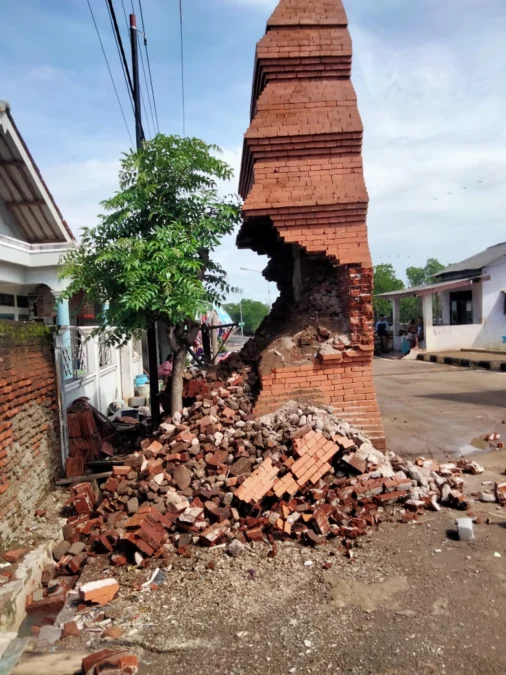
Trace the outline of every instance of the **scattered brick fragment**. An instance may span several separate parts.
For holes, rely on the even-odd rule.
[[[5,552],[2,557],[5,561],[14,564],[18,563],[29,551],[29,549],[23,548],[18,548]]]
[[[119,585],[117,581],[111,578],[87,583],[81,586],[79,590],[80,599],[86,602],[90,602],[101,606],[106,604],[114,598],[119,590]]]

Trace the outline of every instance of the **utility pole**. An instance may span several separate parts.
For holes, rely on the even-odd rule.
[[[153,431],[157,430],[161,422],[159,398],[158,368],[156,332],[154,322],[147,330],[148,361],[149,371],[150,393],[150,401],[152,424]],[[138,61],[138,56],[137,27],[135,14],[130,14],[130,31],[132,60],[133,94],[135,118],[136,142],[137,149],[140,149],[144,138],[141,115],[141,100]]]

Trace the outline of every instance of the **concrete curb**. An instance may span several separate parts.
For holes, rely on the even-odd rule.
[[[0,631],[7,632],[17,632],[26,615],[26,599],[29,594],[40,588],[42,572],[45,566],[53,561],[52,550],[55,544],[54,540],[49,540],[28,553],[16,569],[15,578],[0,589]]]
[[[492,361],[478,358],[474,359],[453,357],[436,354],[417,354],[417,360],[446,365],[458,366],[471,369],[482,369],[495,372],[506,372],[506,361]]]

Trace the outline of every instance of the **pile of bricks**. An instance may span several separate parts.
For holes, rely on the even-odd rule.
[[[439,509],[439,501],[466,509],[461,470],[456,464],[441,465],[421,459],[415,464],[377,450],[364,435],[326,410],[294,403],[265,418],[255,419],[251,412],[256,375],[247,367],[220,381],[216,372],[188,375],[192,391],[200,391],[192,406],[165,420],[155,438],[142,440],[140,450],[126,457],[122,466],[114,465],[112,475],[101,486],[98,495],[89,483],[75,484],[67,502],[76,512],[67,520],[59,565],[73,575],[89,554],[107,554],[114,565],[124,565],[133,559],[139,564],[152,557],[168,557],[175,550],[184,554],[192,543],[208,546],[236,541],[235,547],[253,541],[270,541],[290,537],[314,546],[328,537],[339,538],[347,549],[367,527],[378,523],[386,505],[400,503],[411,518],[426,508]]]
[[[67,410],[67,418],[69,441],[69,456],[66,461],[65,472],[67,477],[73,477],[83,475],[85,466],[87,461],[98,458],[100,454],[102,444],[102,440],[97,428],[92,407],[87,399],[83,397],[76,400],[73,403]]]
[[[372,290],[372,266],[368,243],[366,221],[368,202],[361,155],[363,130],[351,77],[352,47],[342,0],[281,0],[268,21],[266,33],[257,45],[251,104],[251,124],[245,135],[240,182],[244,220],[237,241],[239,248],[250,248],[271,259],[263,275],[278,286],[281,296],[272,311],[272,320],[285,325],[285,336],[292,340],[295,354],[298,348],[296,334],[301,329],[299,307],[301,265],[325,266],[327,279],[339,287],[340,316],[337,320],[331,304],[318,310],[321,318],[333,319],[336,333],[345,319],[346,343],[330,353],[314,354],[309,364],[273,363],[260,371],[262,390],[255,409],[258,414],[273,411],[292,397],[292,390],[300,390],[297,400],[312,399],[333,407],[342,417],[367,433],[377,448],[384,448],[384,436],[372,379],[373,323]],[[278,331],[263,331],[273,333],[269,351],[279,351],[276,341],[280,336]],[[305,316],[307,326],[314,325],[311,314]]]

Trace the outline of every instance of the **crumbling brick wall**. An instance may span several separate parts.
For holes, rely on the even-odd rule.
[[[270,261],[263,275],[277,283],[281,295],[251,343],[245,348],[245,354],[257,360],[262,387],[256,406],[256,413],[270,412],[286,401],[295,398],[331,404],[340,415],[370,435],[379,448],[385,444],[372,376],[373,337],[372,266],[368,244],[366,219],[368,203],[361,156],[363,130],[351,77],[352,47],[342,0],[281,0],[268,22],[266,34],[257,46],[251,109],[251,124],[245,135],[240,184],[244,205],[244,222],[238,237],[238,246],[269,255]]]
[[[54,353],[50,329],[40,324],[5,321],[0,321],[0,542],[15,538],[17,528],[22,527],[25,517],[31,514],[49,490],[60,469],[59,431]]]

